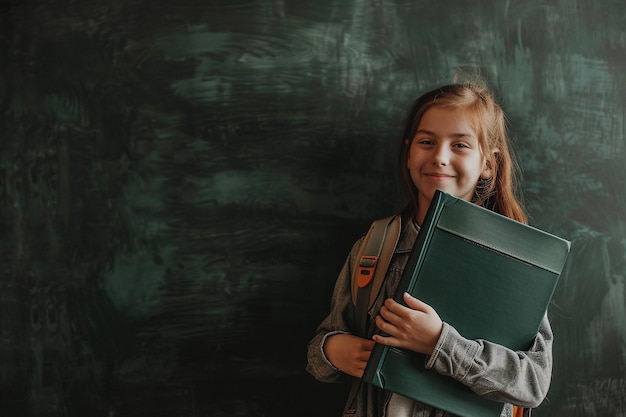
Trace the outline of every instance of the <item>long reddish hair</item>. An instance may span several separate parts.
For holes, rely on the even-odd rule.
[[[485,180],[479,180],[472,202],[520,222],[527,223],[528,219],[521,203],[521,198],[518,193],[517,177],[520,171],[513,157],[507,133],[505,114],[490,91],[485,87],[471,83],[447,85],[428,92],[417,99],[412,105],[407,116],[405,128],[403,132],[400,156],[401,177],[410,197],[407,213],[416,214],[418,202],[417,198],[418,192],[412,181],[406,165],[409,148],[425,112],[434,107],[449,109],[460,109],[466,113],[473,128],[477,134],[482,153],[490,162],[493,172],[492,178]]]

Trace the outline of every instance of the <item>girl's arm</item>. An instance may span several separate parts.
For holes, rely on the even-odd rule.
[[[329,338],[338,334],[351,334],[354,323],[354,305],[352,300],[351,285],[352,266],[356,257],[362,241],[362,239],[355,243],[340,273],[336,282],[331,300],[331,310],[329,314],[318,327],[317,332],[313,339],[309,343],[307,357],[308,361],[306,370],[310,373],[317,379],[324,382],[335,382],[345,375],[331,363],[324,351],[325,345]]]
[[[482,340],[469,340],[464,338],[451,326],[445,323],[432,355],[427,360],[426,367],[458,380],[480,395],[495,401],[506,402],[523,407],[534,408],[539,406],[547,394],[550,385],[552,368],[552,349],[553,335],[547,316],[544,316],[537,335],[529,351],[514,351],[497,344]]]
[[[405,348],[429,355],[425,367],[460,381],[478,394],[495,401],[506,402],[529,408],[537,407],[546,396],[550,384],[552,367],[552,341],[553,337],[547,317],[543,319],[538,333],[529,351],[513,351],[500,345],[483,340],[470,340],[463,337],[448,323],[442,322],[435,310],[428,305],[406,294],[404,298],[408,306],[403,306],[391,299],[386,300],[375,323],[387,336],[374,335],[374,340],[385,345]]]

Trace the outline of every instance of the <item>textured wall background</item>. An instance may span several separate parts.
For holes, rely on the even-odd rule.
[[[304,372],[306,344],[328,309],[333,283],[350,247],[373,218],[388,214],[400,207],[394,177],[394,148],[404,110],[412,99],[429,88],[449,81],[458,68],[479,67],[496,91],[508,113],[524,173],[524,190],[534,225],[574,241],[572,260],[549,311],[556,336],[554,381],[547,402],[535,413],[539,416],[626,416],[626,181],[623,174],[626,157],[626,8],[621,0],[436,1],[290,0],[262,1],[63,0],[45,1],[2,1],[0,8],[0,408],[2,416],[337,416],[346,388],[318,383]]]

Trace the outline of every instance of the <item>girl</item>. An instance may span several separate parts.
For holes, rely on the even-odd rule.
[[[428,305],[406,294],[404,299],[408,307],[395,302],[392,298],[435,190],[439,189],[524,223],[527,218],[515,194],[515,168],[509,148],[504,113],[486,88],[473,84],[453,84],[436,89],[423,95],[411,107],[402,139],[400,162],[403,181],[410,197],[408,205],[402,213],[403,227],[381,291],[369,312],[368,339],[355,336],[355,310],[351,295],[351,275],[362,239],[356,242],[337,280],[331,303],[331,312],[319,327],[308,348],[308,371],[320,381],[333,382],[348,377],[361,378],[375,342],[428,354],[425,367],[460,381],[479,395],[505,404],[502,415],[508,417],[521,410],[511,405],[529,408],[537,407],[546,395],[550,384],[552,363],[552,332],[546,315],[531,348],[527,351],[514,351],[487,341],[466,339],[451,326],[441,320],[436,311]],[[448,413],[363,383],[343,414],[355,417],[376,416],[396,417],[449,416]],[[389,336],[374,335],[377,329],[381,330]]]

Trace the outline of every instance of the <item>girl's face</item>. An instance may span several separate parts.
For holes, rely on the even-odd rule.
[[[468,118],[462,110],[433,107],[424,113],[414,137],[407,140],[409,146],[407,164],[411,179],[418,191],[418,207],[417,220],[421,225],[436,188],[462,199],[470,201],[473,196],[479,178],[489,178],[492,174],[489,163],[482,152],[477,135]]]

